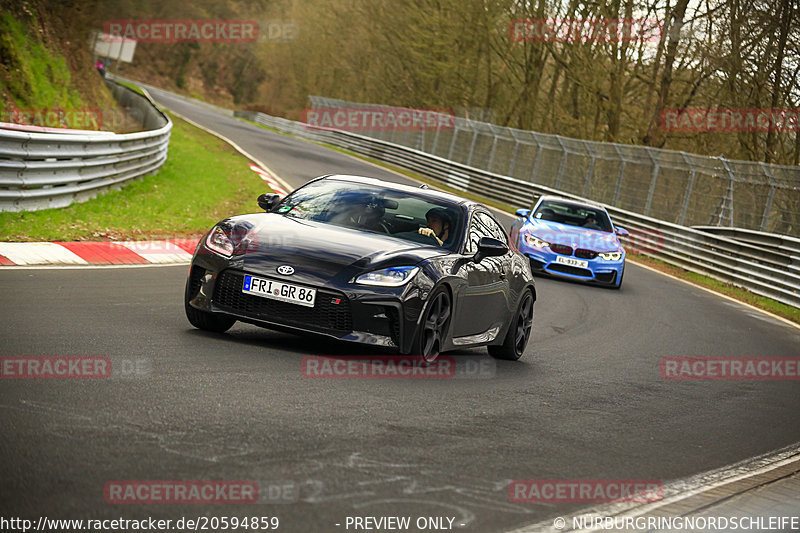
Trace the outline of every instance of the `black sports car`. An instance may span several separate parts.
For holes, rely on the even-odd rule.
[[[431,362],[441,351],[485,345],[494,357],[515,360],[522,356],[530,336],[536,292],[528,259],[509,248],[507,234],[485,206],[453,195],[363,177],[332,175],[316,178],[282,199],[277,195],[261,195],[257,203],[266,212],[224,218],[201,239],[193,257],[185,293],[185,309],[192,326],[222,333],[238,320],[273,329],[321,334],[343,340],[398,348],[400,353],[418,355]]]

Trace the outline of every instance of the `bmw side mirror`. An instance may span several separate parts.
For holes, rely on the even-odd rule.
[[[519,217],[526,219],[530,214],[531,210],[529,209],[518,209],[515,214]]]
[[[266,212],[271,212],[274,208],[279,203],[281,198],[278,194],[261,194],[257,200],[258,205]]]
[[[505,255],[509,251],[509,247],[504,242],[491,237],[485,236],[480,239],[478,246],[478,250],[473,259],[477,263],[478,263],[487,257],[492,257]]]
[[[618,236],[622,237],[629,236],[629,232],[625,229],[621,227],[615,227],[615,231]]]

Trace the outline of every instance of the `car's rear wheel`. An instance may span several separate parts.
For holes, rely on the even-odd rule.
[[[424,364],[429,364],[437,359],[446,338],[452,312],[452,302],[448,291],[444,288],[438,288],[431,296],[415,341],[412,353],[418,356]]]
[[[232,327],[236,321],[235,318],[225,315],[200,310],[195,308],[190,305],[189,301],[196,296],[199,289],[199,283],[193,283],[191,278],[187,283],[185,294],[185,311],[187,318],[192,325],[197,328],[203,330],[220,333],[226,331]]]
[[[534,299],[531,291],[527,291],[522,299],[502,345],[488,346],[487,348],[490,355],[495,358],[500,359],[516,361],[523,355],[531,335],[533,319],[533,307]]]

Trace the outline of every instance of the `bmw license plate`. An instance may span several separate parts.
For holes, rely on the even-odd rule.
[[[588,268],[588,261],[576,259],[571,257],[557,256],[555,262],[558,263],[575,267],[584,268]]]
[[[242,292],[258,296],[282,301],[309,307],[313,307],[315,302],[316,290],[309,288],[267,279],[258,278],[250,275],[245,275]]]

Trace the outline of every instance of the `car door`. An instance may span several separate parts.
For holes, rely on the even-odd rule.
[[[457,307],[454,316],[453,337],[461,337],[479,335],[501,326],[506,316],[506,296],[508,292],[508,277],[510,256],[510,252],[503,256],[484,258],[481,262],[467,261],[460,267],[459,276],[466,280],[466,285],[460,292],[457,298]],[[465,256],[473,257],[478,249],[478,243],[482,237],[492,237],[508,244],[508,239],[502,228],[489,214],[482,211],[475,211],[472,216],[469,224],[464,251]]]

